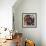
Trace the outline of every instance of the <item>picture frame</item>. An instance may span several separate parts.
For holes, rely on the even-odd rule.
[[[37,26],[37,13],[22,13],[22,27],[25,28],[36,28]]]

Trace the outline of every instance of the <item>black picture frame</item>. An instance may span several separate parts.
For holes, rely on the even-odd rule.
[[[36,28],[37,26],[37,13],[22,13],[22,28]]]

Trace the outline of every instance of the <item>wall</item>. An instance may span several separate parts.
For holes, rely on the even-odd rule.
[[[20,4],[22,4],[22,3],[18,3],[18,2],[21,2],[21,1],[18,1],[17,3],[16,0],[0,0],[0,26],[7,27],[11,29],[12,28],[12,7],[14,3],[16,4],[14,5],[13,10],[15,14],[15,20],[17,20],[15,24],[17,25],[15,27],[16,28],[16,31],[18,29],[18,31],[20,31],[20,32],[25,32],[23,33],[24,34],[24,38],[26,36],[27,37],[26,32],[28,34],[28,36],[31,36],[31,39],[33,38],[37,42],[38,43],[37,45],[39,44],[39,42],[37,42],[38,41],[38,39],[40,39],[40,37],[39,34],[36,36],[36,35],[38,32],[42,32],[40,33],[41,34],[41,42],[42,42],[42,46],[46,46],[46,0],[41,0],[41,15],[39,15],[39,13],[40,11],[38,11],[38,16],[37,16],[38,22],[37,23],[40,23],[38,24],[36,29],[33,29],[33,28],[27,28],[25,29],[25,28],[22,29],[22,23],[21,22],[23,21],[21,20],[22,18],[21,18],[22,16],[20,16],[19,14],[20,14],[20,13],[19,14],[16,13],[21,11],[21,13],[25,11],[26,12],[26,8],[25,7],[27,6],[24,6],[25,9],[23,10],[22,11],[20,10],[20,11],[17,10],[18,9],[18,7],[20,7],[20,6],[23,7],[23,6],[20,5]],[[28,8],[27,8],[27,11],[30,11],[30,9],[33,8],[31,7],[31,8],[29,7],[30,9],[28,10]],[[23,5],[27,5],[25,3],[23,3]],[[23,2],[27,2],[23,0]],[[35,0],[32,1],[35,2]],[[36,11],[36,10],[33,10],[33,11]],[[37,0],[36,2],[38,2]],[[19,4],[19,6],[17,4]],[[40,6],[38,6],[39,8]],[[35,7],[35,6],[32,6]],[[40,2],[40,0],[39,1]],[[38,3],[38,4],[40,4]],[[15,6],[15,5],[17,5]],[[40,25],[42,25],[40,26]],[[32,32],[34,32],[32,33]],[[28,1],[28,0],[27,0]],[[16,3],[15,2],[16,2]],[[32,4],[33,4],[33,3]],[[34,4],[35,5],[35,4]],[[37,6],[36,6],[37,7]],[[20,9],[20,8],[19,8]],[[17,15],[17,16],[16,15]],[[19,15],[19,16],[18,15]],[[19,16],[20,16],[20,17]],[[41,21],[40,20],[41,20]],[[20,22],[19,21],[20,21]],[[39,21],[40,21],[40,22]],[[18,22],[19,22],[19,23]],[[20,23],[21,23],[21,24]],[[20,25],[20,26],[19,25]],[[19,27],[18,26],[19,26]],[[34,38],[33,37],[34,37]],[[39,37],[39,38],[38,38]]]
[[[17,1],[15,0],[0,0],[0,27],[6,27],[10,29],[12,29],[12,8],[13,4]]]
[[[42,0],[41,3],[41,41],[42,39],[41,43],[42,41],[42,46],[46,46],[46,0]]]
[[[23,34],[24,39],[27,39],[25,38],[29,39],[34,40],[36,44],[36,46],[41,46],[41,0],[24,0],[20,3],[15,3],[15,5],[13,7],[14,20],[16,21],[14,21],[15,27],[15,32],[17,29],[18,32],[22,32]],[[22,13],[37,13],[37,28],[22,28]],[[20,2],[22,0],[18,1],[20,0],[17,1]]]
[[[0,38],[5,38],[5,36],[10,35],[10,32],[7,30],[7,32],[4,31],[4,29],[3,29],[5,26],[7,28],[10,30],[12,29],[12,23],[14,22],[12,21],[12,16],[13,14],[12,14],[12,6],[14,5],[15,2],[16,2],[16,0],[0,0],[0,32],[1,34],[0,34]],[[3,28],[1,29],[2,26]],[[8,37],[8,38],[10,38]],[[1,32],[2,32],[2,33]]]

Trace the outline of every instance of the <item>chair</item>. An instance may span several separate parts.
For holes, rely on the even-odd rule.
[[[31,40],[26,40],[25,42],[25,46],[35,46],[35,43]]]

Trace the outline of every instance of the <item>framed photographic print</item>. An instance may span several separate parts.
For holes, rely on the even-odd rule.
[[[22,13],[22,27],[29,28],[36,28],[37,26],[37,13]]]

